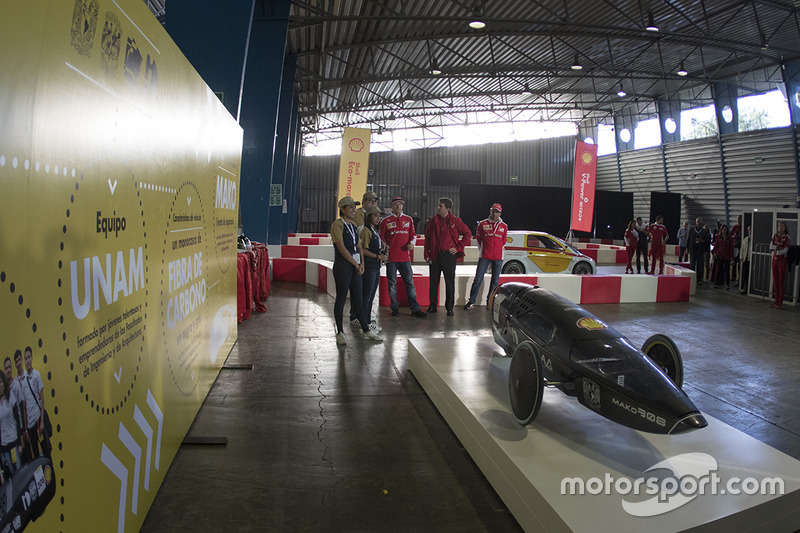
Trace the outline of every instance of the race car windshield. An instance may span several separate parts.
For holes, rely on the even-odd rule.
[[[616,338],[581,340],[575,340],[572,345],[570,356],[572,360],[579,363],[591,371],[635,393],[655,398],[661,398],[680,395],[680,392],[646,355],[636,348],[624,337]]]
[[[556,237],[557,242],[558,242],[565,248],[575,255],[582,255],[582,252],[581,252],[575,247],[571,244],[561,239],[557,238]]]

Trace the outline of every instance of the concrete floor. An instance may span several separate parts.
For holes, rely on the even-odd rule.
[[[489,314],[483,307],[468,311],[457,309],[453,318],[442,312],[424,319],[413,318],[405,307],[397,318],[381,307],[379,320],[386,342],[378,344],[358,338],[357,329],[345,324],[349,345],[337,348],[334,337],[333,298],[309,285],[274,282],[266,312],[240,324],[239,339],[227,363],[254,363],[253,370],[222,370],[187,436],[227,436],[227,447],[182,446],[171,466],[142,527],[142,531],[336,531],[427,532],[520,531],[519,526],[407,369],[407,339],[414,337],[492,336]],[[685,391],[702,411],[800,460],[800,349],[800,310],[789,304],[781,310],[769,309],[767,302],[704,286],[686,303],[610,304],[585,306],[640,346],[653,332],[669,334],[681,349],[685,365]]]

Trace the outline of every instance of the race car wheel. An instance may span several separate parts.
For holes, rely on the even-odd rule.
[[[662,371],[674,383],[681,389],[683,382],[683,362],[678,348],[674,342],[667,336],[660,334],[656,334],[647,339],[643,345],[642,350]]]
[[[509,394],[512,411],[517,422],[523,425],[527,425],[536,417],[541,406],[545,384],[542,372],[541,358],[539,349],[529,341],[522,341],[514,351],[509,368]]]
[[[592,274],[592,268],[590,264],[584,261],[581,261],[575,265],[572,271],[573,274],[581,275],[585,275]]]
[[[502,273],[507,274],[514,274],[516,275],[521,274],[525,274],[525,269],[521,262],[515,261],[510,261],[503,265],[502,269]]]

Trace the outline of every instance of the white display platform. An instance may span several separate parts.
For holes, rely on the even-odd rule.
[[[795,532],[800,525],[800,462],[704,413],[709,427],[676,436],[655,435],[632,430],[603,418],[556,389],[546,389],[542,408],[533,423],[524,428],[514,420],[508,401],[507,375],[509,360],[491,338],[460,337],[456,338],[409,339],[409,368],[420,384],[522,527],[529,532],[579,531],[651,532],[692,530],[715,532],[746,531]],[[656,516],[634,516],[623,509],[623,499],[637,503],[656,497],[644,493],[647,487],[642,484],[640,496],[622,495],[611,487],[610,493],[575,495],[560,493],[563,478],[580,478],[596,490],[591,478],[599,480],[628,478],[632,482],[644,476],[670,477],[669,470],[646,471],[663,460],[690,453],[703,453],[715,458],[718,468],[710,473],[721,479],[715,495],[707,482],[705,494],[687,493],[685,504]],[[782,478],[785,495],[719,494],[728,485],[751,489],[758,485],[738,485],[733,478],[746,479]],[[682,476],[687,488],[692,488],[690,476]],[[677,505],[680,494],[667,501]],[[667,503],[657,508],[663,512]]]

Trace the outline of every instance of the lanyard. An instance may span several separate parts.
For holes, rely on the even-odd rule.
[[[348,232],[351,236],[353,240],[353,244],[354,250],[357,248],[356,243],[356,239],[355,230],[349,222],[343,220],[344,226],[344,227]]]
[[[374,225],[371,229],[373,237],[377,239],[378,249],[380,252],[381,248],[381,241],[379,233],[375,230]]]

